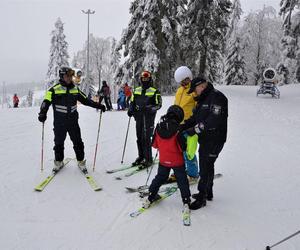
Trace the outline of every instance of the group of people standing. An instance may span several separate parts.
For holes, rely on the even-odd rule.
[[[131,87],[127,83],[121,85],[118,91],[117,108],[117,110],[124,110],[128,109],[129,105],[129,103],[132,93]],[[102,81],[102,87],[98,90],[97,94],[99,98],[99,102],[102,102],[103,98],[105,103],[107,111],[113,110],[113,107],[111,101],[111,91],[109,86],[106,81]]]
[[[146,207],[159,198],[158,191],[160,186],[166,182],[172,168],[179,187],[184,205],[191,209],[198,209],[206,205],[206,200],[213,200],[213,192],[214,164],[226,141],[227,133],[228,102],[226,97],[202,76],[193,78],[191,70],[185,66],[181,66],[175,72],[175,81],[181,85],[176,92],[174,105],[170,106],[165,114],[154,129],[154,123],[157,111],[162,107],[162,100],[159,90],[153,86],[153,80],[151,72],[143,71],[140,76],[140,86],[134,88],[131,94],[127,113],[129,117],[133,117],[136,122],[136,130],[138,157],[131,165],[145,168],[153,165],[152,146],[159,151],[159,165],[157,174],[149,187],[150,194],[145,201],[144,206]],[[84,145],[81,138],[80,129],[78,124],[77,101],[105,112],[105,106],[101,104],[88,99],[72,81],[73,70],[64,66],[59,73],[60,78],[59,82],[47,91],[39,113],[39,121],[45,122],[48,109],[52,103],[54,111],[55,172],[63,166],[64,141],[68,132],[73,143],[79,168],[86,170],[84,155]],[[191,203],[191,195],[189,187],[189,178],[199,178],[198,193],[192,196],[195,200]],[[112,107],[110,99],[104,98],[109,95],[106,82],[104,82],[99,94],[103,93],[104,100],[108,111]],[[199,144],[199,168],[195,154],[195,137]],[[125,95],[126,83],[123,90]]]
[[[158,191],[160,186],[166,182],[172,168],[179,187],[184,205],[191,209],[198,209],[206,205],[206,200],[213,200],[213,192],[214,164],[225,143],[227,134],[228,100],[221,92],[217,90],[203,77],[197,77],[193,78],[191,70],[185,66],[181,66],[175,72],[175,79],[180,85],[176,93],[174,104],[168,108],[167,113],[162,116],[154,131],[154,121],[156,112],[162,105],[162,100],[159,91],[152,86],[151,72],[145,71],[140,75],[141,86],[135,89],[133,94],[128,112],[128,116],[133,116],[136,121],[136,131],[137,139],[138,157],[133,165],[140,165],[147,167],[152,164],[152,153],[151,146],[158,149],[159,153],[159,165],[157,174],[149,187],[150,196],[144,201],[144,206],[146,207],[159,198]],[[188,176],[194,178],[198,177],[198,170],[201,178],[198,183],[198,193],[193,195],[194,201],[191,202]],[[195,168],[196,157],[193,153],[189,154],[189,149],[196,135],[199,145],[199,170]]]

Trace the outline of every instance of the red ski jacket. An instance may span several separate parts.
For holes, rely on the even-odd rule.
[[[165,138],[161,138],[157,132],[155,132],[155,137],[152,146],[153,147],[159,150],[159,161],[162,166],[169,167],[181,167],[184,165],[184,161],[183,152],[177,139],[178,133],[171,137],[166,139]]]

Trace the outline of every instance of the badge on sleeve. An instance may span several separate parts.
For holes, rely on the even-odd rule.
[[[212,108],[212,110],[213,114],[218,115],[222,114],[221,113],[221,106],[217,105],[213,105]]]

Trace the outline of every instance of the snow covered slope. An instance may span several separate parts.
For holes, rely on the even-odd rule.
[[[144,172],[120,181],[113,179],[117,174],[110,175],[105,173],[106,169],[119,167],[128,119],[126,112],[107,112],[103,115],[98,152],[96,170],[93,174],[97,182],[103,186],[103,191],[95,192],[89,187],[86,181],[73,162],[60,172],[41,194],[32,190],[50,172],[53,162],[53,152],[52,111],[49,111],[45,129],[45,171],[40,173],[41,125],[37,120],[38,108],[0,109],[0,155],[2,163],[0,169],[0,249],[152,249],[255,250],[264,248],[299,230],[300,224],[300,181],[300,153],[300,85],[281,87],[281,100],[273,99],[267,96],[256,98],[256,87],[219,87],[229,98],[229,127],[228,140],[216,164],[216,172],[222,172],[224,177],[215,181],[215,199],[202,209],[191,212],[192,226],[183,227],[181,220],[181,201],[179,192],[137,218],[130,218],[128,214],[140,206],[140,201],[136,194],[126,193],[124,187],[144,184],[148,174]],[[92,108],[80,106],[80,123],[88,164],[92,164],[95,145],[99,114]],[[125,162],[129,163],[136,158],[135,131],[133,121],[130,130],[125,158]],[[273,249],[300,250],[300,235]],[[65,148],[65,157],[74,157],[71,141],[67,138]],[[173,97],[165,97],[163,107],[156,118],[163,114],[173,101]],[[196,187],[192,187],[192,192],[196,192]]]

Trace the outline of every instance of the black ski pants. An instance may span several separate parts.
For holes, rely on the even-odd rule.
[[[154,125],[155,115],[151,115],[139,114],[139,115],[135,117],[136,123],[136,130],[137,142],[138,152],[139,158],[152,162],[152,147],[151,145],[154,128]]]
[[[206,199],[207,195],[207,193],[212,194],[215,170],[214,169],[214,164],[216,160],[224,145],[224,143],[207,143],[207,145],[204,141],[204,143],[200,144],[199,151],[199,171],[200,179],[198,185],[199,195],[199,199]]]
[[[57,161],[62,161],[64,158],[64,142],[66,138],[67,133],[69,134],[70,138],[73,143],[73,148],[75,152],[77,160],[80,161],[84,160],[84,144],[81,138],[81,133],[80,128],[78,123],[78,119],[69,119],[71,120],[67,120],[64,122],[54,122],[54,139],[55,147],[54,145],[55,159]]]
[[[106,107],[107,110],[111,110],[112,109],[112,105],[110,96],[104,96],[104,99]]]
[[[189,203],[191,194],[190,192],[188,178],[187,180],[187,175],[185,169],[185,165],[179,166],[181,167],[176,167],[172,168],[163,166],[159,163],[158,171],[149,188],[150,195],[150,199],[155,197],[159,190],[160,186],[164,184],[168,180],[169,174],[171,169],[173,169],[176,179],[181,195],[183,203]]]

